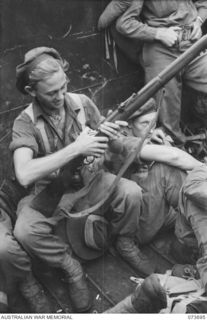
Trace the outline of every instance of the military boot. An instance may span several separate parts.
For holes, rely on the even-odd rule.
[[[131,238],[119,236],[117,239],[116,244],[116,248],[119,253],[125,261],[129,263],[136,271],[140,272],[145,275],[150,275],[151,273],[155,272],[155,267],[153,266],[151,261],[142,253],[141,252],[135,244],[134,240]]]
[[[19,288],[20,292],[27,302],[29,306],[32,313],[52,313],[50,303],[44,292],[44,290],[42,286],[34,277],[32,273],[31,272],[21,284]]]
[[[167,298],[165,290],[161,285],[158,277],[156,274],[152,274],[145,279],[141,285],[138,285],[131,297],[131,301],[134,308],[137,312],[138,313],[159,313],[161,309],[163,309],[167,307]]]
[[[73,258],[69,255],[67,255],[64,260],[63,265],[62,267],[65,275],[66,281],[67,282],[69,286],[68,287],[71,300],[73,306],[76,312],[81,313],[88,311],[91,307],[91,299],[90,294],[84,274],[82,268],[80,264],[77,260]]]

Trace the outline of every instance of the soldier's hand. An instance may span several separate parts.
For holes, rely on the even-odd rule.
[[[108,137],[98,137],[93,135],[97,132],[86,127],[81,133],[78,137],[75,142],[78,153],[87,156],[92,156],[99,157],[104,153],[108,146],[108,141],[109,141]]]
[[[167,136],[165,132],[164,132],[162,128],[156,128],[153,132],[151,138],[151,142],[154,143],[161,144],[165,145],[172,146],[173,142],[173,140],[168,134]]]
[[[109,122],[107,121],[101,124],[99,130],[100,128],[100,131],[107,135],[110,139],[115,139],[119,137],[119,132],[120,134],[121,127],[125,127],[129,124],[125,121],[122,121],[118,120],[114,122],[116,123]]]
[[[164,144],[165,136],[165,134],[161,128],[158,128],[154,129],[154,130],[151,137],[151,141],[159,144]]]
[[[201,38],[202,34],[201,26],[201,22],[197,19],[193,24],[192,27],[191,38],[190,36],[191,41],[195,41]]]
[[[155,39],[160,41],[165,45],[168,47],[171,47],[175,45],[178,40],[178,33],[181,29],[180,27],[176,26],[172,27],[166,28],[158,28],[157,31],[155,38]]]

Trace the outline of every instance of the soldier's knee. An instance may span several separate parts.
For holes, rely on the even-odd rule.
[[[25,226],[25,224],[20,222],[19,223],[17,219],[17,221],[14,229],[14,237],[20,242],[18,243],[25,244],[23,243],[27,244],[29,243],[31,232],[31,227],[29,225]]]
[[[2,239],[0,239],[0,261],[5,263],[7,261],[11,261],[12,259],[11,249],[13,246],[13,240],[12,235],[8,235]]]
[[[140,186],[138,185],[137,184],[137,183],[133,181],[129,181],[129,182],[126,187],[125,193],[129,199],[133,200],[134,199],[141,199],[142,197],[142,190]]]

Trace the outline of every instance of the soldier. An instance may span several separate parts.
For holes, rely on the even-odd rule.
[[[26,53],[23,63],[17,67],[17,88],[24,94],[29,94],[33,102],[21,113],[14,123],[12,141],[10,147],[13,153],[14,166],[17,179],[23,187],[29,187],[30,194],[20,201],[17,211],[17,220],[14,231],[15,236],[27,252],[33,257],[37,257],[51,266],[63,269],[67,279],[69,292],[76,312],[85,312],[91,307],[91,301],[89,292],[82,268],[79,262],[71,256],[68,250],[68,245],[52,232],[54,228],[63,217],[59,215],[54,216],[52,211],[48,217],[41,211],[35,210],[31,205],[34,199],[49,183],[60,177],[62,173],[61,168],[69,164],[67,179],[67,194],[63,197],[68,199],[67,207],[73,207],[74,201],[73,196],[74,192],[83,188],[86,197],[81,196],[77,204],[84,206],[86,199],[89,206],[94,204],[104,197],[105,191],[111,184],[114,179],[113,175],[101,169],[97,171],[92,170],[93,162],[91,167],[89,161],[85,161],[82,167],[77,169],[77,163],[80,156],[87,159],[87,155],[99,158],[105,152],[111,139],[116,137],[121,125],[126,124],[122,122],[113,123],[107,122],[101,124],[100,129],[106,136],[96,137],[91,134],[91,129],[86,124],[93,129],[101,122],[102,118],[97,108],[91,100],[84,95],[71,94],[67,92],[68,79],[65,72],[69,65],[54,48],[40,47],[31,50]],[[133,182],[126,179],[121,179],[112,196],[110,206],[113,212],[109,221],[112,233],[116,239],[116,243],[121,254],[130,247],[131,253],[130,259],[133,259],[134,264],[138,270],[141,262],[138,249],[135,245],[134,240],[139,213],[141,193],[140,188]]]
[[[187,175],[186,171],[193,169],[202,163],[184,151],[170,145],[171,140],[170,137],[165,135],[161,128],[153,130],[153,127],[144,144],[138,157],[129,168],[125,175],[127,178],[137,182],[142,189],[141,215],[139,221],[137,234],[138,244],[149,243],[161,228],[169,228],[174,226],[175,222],[180,190]],[[141,138],[145,133],[151,121],[156,115],[156,104],[154,99],[152,99],[144,105],[130,117],[128,127],[124,127],[123,140],[130,152],[130,147],[134,144],[136,140]],[[120,154],[117,160],[117,154],[110,153],[106,159],[107,166],[117,174],[121,164],[125,161],[126,154]]]

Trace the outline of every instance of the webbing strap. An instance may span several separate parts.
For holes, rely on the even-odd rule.
[[[69,95],[70,99],[71,97],[72,99],[75,103],[76,104],[79,106],[80,110],[77,116],[79,122],[80,122],[82,129],[82,131],[85,127],[86,120],[84,108],[82,102],[82,101],[79,94],[72,93],[66,94]]]
[[[37,122],[35,124],[34,121],[34,117],[33,104],[31,103],[25,110],[24,112],[28,115],[37,128],[40,132],[43,142],[45,150],[47,154],[51,153],[51,150],[48,137],[45,129],[44,120],[42,118],[38,118]]]
[[[51,150],[48,137],[46,132],[45,127],[44,120],[41,118],[39,118],[36,124],[36,126],[39,130],[41,134],[45,149],[45,150],[47,154],[51,153]]]

